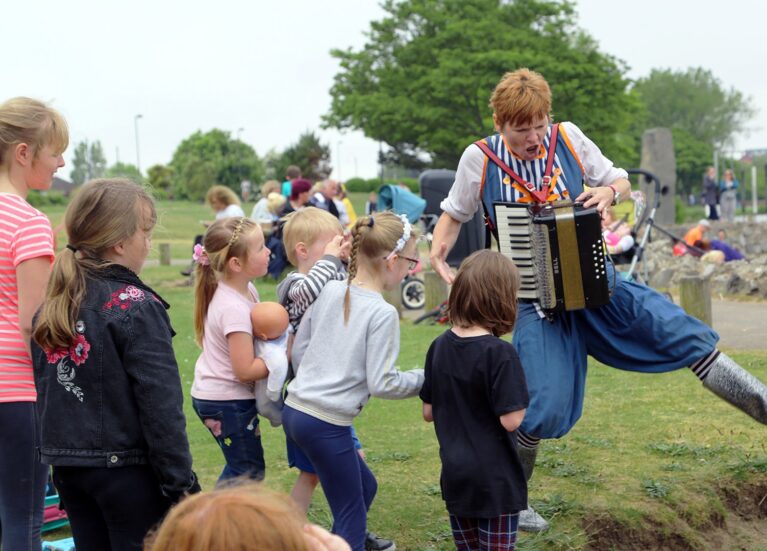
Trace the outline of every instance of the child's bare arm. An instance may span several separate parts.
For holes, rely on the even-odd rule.
[[[526,410],[522,408],[522,410],[513,411],[500,416],[499,418],[502,425],[506,431],[511,432],[515,431],[521,424],[524,418]]]
[[[432,405],[433,404],[425,403],[425,401],[422,405],[422,413],[423,417],[426,422],[433,422]]]
[[[254,355],[253,338],[251,334],[240,332],[235,332],[227,335],[227,339],[228,343],[233,372],[238,379],[243,382],[249,382],[265,378],[269,375],[268,369],[264,361]]]

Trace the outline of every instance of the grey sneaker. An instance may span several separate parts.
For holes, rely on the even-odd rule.
[[[365,551],[396,551],[396,546],[393,541],[381,538],[371,532],[367,532],[365,542]]]
[[[527,532],[539,532],[547,530],[549,527],[549,523],[531,507],[529,505],[528,508],[519,512],[518,529]]]

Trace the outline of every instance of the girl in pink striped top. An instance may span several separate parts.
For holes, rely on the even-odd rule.
[[[46,190],[50,188],[55,172],[64,165],[62,154],[68,144],[68,131],[66,123],[60,114],[39,101],[18,97],[0,104],[0,442],[0,529],[2,533],[2,548],[24,551],[39,548],[47,470],[38,459],[36,449],[39,436],[35,408],[36,396],[29,349],[33,315],[42,302],[54,254],[52,230],[48,218],[28,203],[26,198],[30,190]]]

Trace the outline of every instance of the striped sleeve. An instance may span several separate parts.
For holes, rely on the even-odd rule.
[[[306,310],[316,299],[328,281],[333,280],[344,279],[336,263],[337,262],[341,263],[336,259],[329,259],[324,257],[315,263],[315,264],[304,277],[297,279],[291,286],[287,294],[287,296],[290,306],[288,308],[293,328],[297,329],[301,319]]]
[[[53,259],[54,255],[53,236],[50,222],[46,216],[41,214],[30,219],[24,224],[19,227],[16,233],[12,248],[11,253],[15,267],[27,260],[40,257],[49,257]]]

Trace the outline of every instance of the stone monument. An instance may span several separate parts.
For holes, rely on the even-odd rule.
[[[652,173],[659,178],[661,185],[668,190],[662,197],[660,205],[655,218],[655,222],[662,226],[675,225],[675,204],[676,164],[671,131],[667,128],[653,128],[644,132],[642,139],[642,150],[640,168]],[[655,192],[653,183],[646,183],[643,177],[640,177],[640,189],[646,194],[648,209],[654,204],[654,196]]]

